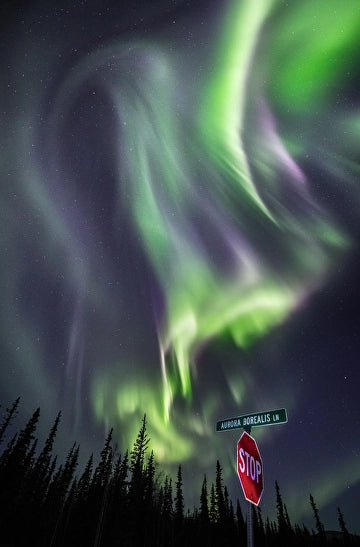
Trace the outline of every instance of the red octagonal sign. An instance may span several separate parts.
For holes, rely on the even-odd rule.
[[[237,471],[244,494],[245,498],[253,504],[258,505],[263,491],[263,463],[256,442],[245,430],[237,444]]]

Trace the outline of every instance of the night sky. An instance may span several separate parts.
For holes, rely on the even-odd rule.
[[[146,411],[151,445],[160,464],[174,475],[179,463],[183,464],[185,503],[198,505],[203,474],[214,480],[216,459],[220,460],[231,497],[245,505],[235,469],[235,447],[242,430],[215,433],[216,420],[243,414],[285,407],[289,418],[288,424],[252,429],[263,457],[265,489],[261,504],[263,515],[276,516],[274,480],[278,480],[291,519],[315,527],[308,498],[311,491],[326,528],[338,529],[336,506],[341,506],[349,531],[360,533],[360,402],[359,236],[360,174],[360,5],[358,0],[255,0],[160,0],[3,2],[0,15],[1,124],[0,187],[0,330],[1,338],[0,401],[5,407],[21,395],[21,415],[25,421],[38,405],[41,409],[40,436],[46,434],[59,409],[64,413],[56,449],[64,456],[77,439],[84,459],[99,451],[111,426],[121,452],[132,445]]]

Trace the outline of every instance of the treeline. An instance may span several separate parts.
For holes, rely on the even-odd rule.
[[[221,464],[216,461],[215,481],[210,483],[204,475],[197,509],[185,511],[183,490],[182,469],[180,464],[175,481],[160,469],[149,446],[145,414],[133,448],[120,455],[112,446],[112,429],[108,435],[96,466],[92,454],[81,473],[78,468],[79,446],[76,442],[70,450],[64,462],[60,463],[53,453],[53,446],[61,418],[61,412],[56,418],[40,451],[35,433],[41,409],[36,410],[26,425],[5,444],[5,436],[18,412],[19,398],[5,412],[0,425],[0,443],[2,447],[0,458],[0,545],[14,546],[33,545],[37,547],[98,547],[129,546],[143,547],[193,545],[199,547],[247,545],[246,523],[238,499],[235,508],[223,483]],[[264,520],[260,508],[253,508],[255,546],[301,546],[330,544],[322,524],[314,499],[309,496],[314,514],[316,531],[291,523],[286,506],[282,501],[279,486],[275,483],[277,515],[276,521]],[[347,531],[343,515],[338,507],[339,526],[342,532],[331,544],[346,545],[358,545],[357,540]]]

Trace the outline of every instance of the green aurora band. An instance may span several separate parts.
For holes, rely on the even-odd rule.
[[[173,107],[177,99],[175,85],[177,75],[168,57],[150,44],[134,45],[133,57],[143,64],[141,81],[127,82],[126,96],[121,82],[115,82],[111,91],[123,128],[119,170],[128,183],[127,190],[135,224],[165,296],[166,308],[159,329],[159,341],[162,388],[137,379],[133,385],[117,385],[111,372],[108,378],[101,374],[94,386],[93,394],[96,416],[107,422],[146,410],[153,428],[152,437],[156,452],[168,461],[189,458],[193,450],[189,435],[181,433],[171,412],[174,399],[179,395],[192,401],[192,377],[196,376],[196,357],[206,342],[230,334],[237,345],[246,349],[257,339],[282,322],[315,289],[323,283],[350,240],[311,195],[307,178],[299,165],[308,145],[294,131],[279,135],[270,106],[286,105],[290,116],[301,116],[303,132],[316,112],[326,112],[345,73],[352,67],[351,52],[356,43],[360,19],[357,2],[350,2],[342,7],[334,1],[332,10],[321,1],[316,7],[310,2],[294,3],[291,9],[267,0],[249,1],[229,3],[219,41],[207,63],[213,68],[200,84],[199,98],[191,121],[184,112],[182,119]],[[208,228],[225,249],[231,264],[226,269],[209,250],[202,235]],[[267,256],[259,233],[283,254],[283,264],[275,263]],[[240,404],[245,394],[241,381],[232,396]],[[207,427],[190,419],[194,431],[207,434]],[[292,193],[298,204],[287,204],[284,192]],[[333,26],[338,16],[341,11],[341,24],[336,33]],[[135,436],[138,420],[134,422],[129,437]]]

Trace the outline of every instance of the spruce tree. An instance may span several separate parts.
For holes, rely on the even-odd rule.
[[[35,523],[31,517],[34,507],[31,506],[31,498],[32,486],[31,475],[35,458],[37,440],[35,437],[35,433],[40,413],[39,407],[33,414],[25,426],[7,448],[0,474],[0,525],[3,518],[3,532],[8,530],[16,542],[22,543],[25,538],[28,539],[30,526],[34,527]],[[22,522],[22,527],[16,526],[20,519]]]
[[[15,444],[12,450],[11,455],[9,462],[10,467],[18,472],[22,469],[22,472],[27,471],[27,458],[31,452],[33,444],[32,444],[35,439],[35,433],[40,414],[40,407],[34,413],[24,428],[20,432],[18,436]]]
[[[291,522],[289,516],[286,504],[284,502],[284,510],[285,520],[287,528],[289,531],[292,530]]]
[[[19,396],[14,402],[11,407],[6,409],[6,413],[0,426],[0,444],[1,444],[5,433],[8,427],[18,412],[18,408],[20,400]]]
[[[114,481],[117,488],[122,495],[125,491],[127,486],[127,479],[129,468],[129,461],[128,450],[126,450],[124,457],[120,454],[117,461],[114,471]]]
[[[276,480],[275,482],[276,496],[277,518],[277,522],[279,534],[282,537],[286,536],[287,527],[285,513],[284,506],[280,492],[279,484]]]
[[[344,545],[348,546],[350,543],[350,535],[345,523],[344,517],[339,507],[337,507],[338,517],[339,526],[343,536]]]
[[[144,463],[145,455],[149,442],[146,429],[146,415],[144,415],[140,429],[130,454],[130,461],[129,468],[131,475],[129,486],[128,496],[130,517],[134,533],[138,533],[138,526],[136,523],[139,519],[138,515],[141,513],[143,504],[144,482],[145,478],[144,469]]]
[[[9,441],[7,446],[5,450],[2,453],[0,457],[0,485],[1,483],[1,474],[3,470],[4,469],[5,469],[9,461],[10,456],[12,453],[18,437],[18,433],[15,433],[11,440]]]
[[[184,517],[184,499],[182,489],[182,474],[181,465],[179,465],[178,470],[177,476],[177,480],[175,485],[176,489],[175,506],[175,527],[179,529],[181,528],[183,523]]]
[[[106,535],[103,540],[105,545],[109,543],[111,545],[116,542],[122,544],[123,542],[123,534],[127,516],[126,512],[127,494],[128,455],[128,451],[126,451],[124,458],[120,453],[117,457],[115,465],[112,473],[107,515],[107,522]]]
[[[130,470],[133,475],[142,472],[144,463],[145,456],[150,440],[148,437],[146,427],[146,414],[144,414],[142,421],[141,427],[138,434],[132,450],[130,454]]]
[[[209,507],[208,502],[207,479],[205,473],[204,476],[201,488],[200,499],[200,506],[195,519],[191,521],[187,520],[186,522],[191,524],[194,523],[196,527],[196,536],[194,536],[194,544],[198,545],[202,545],[205,547],[210,544],[210,526]],[[189,529],[189,526],[186,528]]]
[[[78,465],[79,453],[80,446],[76,443],[74,443],[66,459],[61,478],[60,479],[60,485],[61,499],[64,499],[69,490],[70,487],[74,479],[74,475]]]
[[[226,519],[226,510],[224,494],[223,489],[222,468],[221,468],[219,460],[217,460],[216,465],[216,470],[215,493],[215,502],[216,518],[217,522],[224,523]]]
[[[164,483],[164,490],[163,503],[162,514],[165,519],[170,518],[172,518],[173,514],[172,488],[172,478],[167,475],[166,475]]]
[[[203,526],[207,526],[209,522],[209,512],[208,501],[207,482],[206,475],[204,475],[203,481],[201,489],[200,502],[200,513],[199,511],[200,522]]]
[[[229,517],[230,511],[230,502],[228,490],[226,484],[223,489],[224,510],[224,517],[227,519]]]
[[[39,473],[44,472],[46,475],[49,469],[52,455],[53,446],[57,432],[61,417],[61,412],[59,412],[56,417],[53,425],[50,430],[49,434],[46,440],[43,448],[39,455],[35,466]]]
[[[128,490],[128,480],[127,480],[129,468],[129,462],[128,449],[122,459],[121,456],[114,472],[114,488],[116,504],[118,509],[118,513],[122,513],[125,506]]]
[[[49,486],[45,502],[48,507],[56,508],[55,511],[60,510],[66,498],[66,496],[73,481],[76,468],[78,464],[79,450],[79,446],[74,442],[68,454],[64,465],[60,465],[57,471],[53,477]]]
[[[113,456],[112,441],[113,429],[111,429],[108,434],[103,448],[100,454],[100,459],[99,463],[95,469],[92,484],[92,488],[95,490],[96,496],[98,491],[104,487],[108,482],[111,470]]]
[[[160,533],[160,539],[161,537],[160,545],[171,545],[173,541],[173,512],[172,489],[172,478],[166,475],[165,478],[163,490],[163,498],[161,514]]]
[[[216,523],[217,521],[216,500],[215,495],[215,488],[213,483],[211,483],[210,494],[210,509],[209,514],[211,523]]]
[[[154,485],[155,469],[155,464],[154,455],[153,451],[151,451],[147,464],[145,468],[144,477],[144,502],[145,506],[149,507],[151,505],[153,498],[155,483]]]
[[[312,495],[310,493],[310,503],[314,513],[314,516],[319,539],[321,544],[325,544],[326,540],[325,531],[324,527],[320,519],[318,510],[316,504]]]
[[[78,500],[85,501],[88,499],[93,470],[93,454],[91,454],[88,460],[84,470],[78,481],[77,486],[77,491],[76,493]]]
[[[89,505],[89,524],[87,533],[88,541],[94,536],[94,546],[100,544],[104,530],[105,522],[107,514],[109,495],[111,495],[110,488],[113,455],[112,442],[113,429],[110,430],[105,440],[104,446],[100,453],[100,460],[94,471],[90,485],[88,507]]]
[[[30,481],[31,483],[30,487],[31,493],[31,505],[40,504],[44,502],[46,492],[49,486],[52,472],[52,450],[61,416],[61,412],[59,412],[51,428],[43,448],[35,462],[31,471]]]
[[[144,470],[143,479],[143,507],[142,511],[143,515],[142,526],[144,530],[144,536],[149,544],[153,544],[155,541],[156,522],[154,504],[155,482],[155,460],[153,450],[151,452]]]
[[[146,475],[144,462],[147,449],[150,441],[147,432],[146,414],[144,414],[139,432],[130,453],[130,462],[129,467],[131,475],[128,492],[128,514],[129,534],[133,543],[138,544],[142,543],[145,531],[143,513],[145,500],[144,496],[145,490]]]
[[[12,440],[8,445],[1,461],[0,476],[0,523],[2,519],[9,521],[9,515],[16,513],[21,493],[25,486],[25,478],[29,471],[29,465],[31,465],[34,457],[35,446],[34,445],[35,437],[34,435],[39,418],[40,412],[39,407],[33,414],[24,428]]]
[[[35,457],[38,441],[37,437],[32,443],[24,459],[24,461],[25,475],[27,479],[31,476],[33,470],[33,466],[35,461]]]

